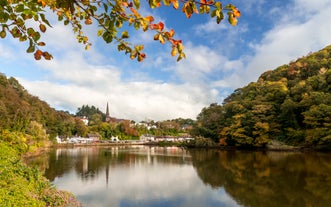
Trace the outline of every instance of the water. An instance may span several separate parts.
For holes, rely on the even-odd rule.
[[[311,206],[322,207],[331,206],[331,153],[270,152],[259,152],[204,150],[186,150],[175,147],[122,146],[124,147],[90,147],[54,149],[49,154],[30,160],[29,165],[36,165],[44,172],[46,177],[58,188],[72,192],[87,207],[101,207],[105,206],[118,207],[129,207],[133,206],[142,207],[156,206],[161,207],[230,207],[234,206],[269,207],[282,207],[286,206],[297,207]]]

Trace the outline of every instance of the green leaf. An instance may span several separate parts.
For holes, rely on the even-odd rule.
[[[137,30],[141,29],[140,28],[140,23],[136,21],[134,23],[134,28]]]
[[[36,43],[40,38],[41,36],[39,32],[35,32],[33,35],[33,39]]]
[[[218,10],[222,10],[222,6],[220,2],[217,2],[214,4]]]
[[[134,4],[137,10],[138,9],[140,8],[140,0],[134,0]]]
[[[0,37],[3,38],[7,37],[6,36],[6,31],[4,30],[3,29],[0,33]]]
[[[4,12],[0,11],[0,22],[6,23],[7,22],[9,18],[9,14]]]
[[[99,29],[97,33],[97,37],[98,35],[99,37],[103,34],[104,30],[103,29]]]
[[[45,17],[45,15],[46,14],[43,13],[39,14],[43,22],[50,27],[51,27],[51,26],[49,22]]]
[[[229,4],[225,6],[225,9],[230,10],[234,9],[236,7],[234,5],[230,4]]]
[[[28,28],[27,30],[27,34],[30,36],[35,33],[34,29],[32,28]]]
[[[170,6],[170,2],[171,4],[170,0],[163,0],[164,5],[166,6]]]
[[[128,31],[123,31],[121,36],[123,37],[121,38],[129,38],[129,36]]]
[[[24,5],[22,4],[18,4],[15,8],[15,12],[20,13],[24,11]]]
[[[35,50],[35,46],[34,45],[30,45],[27,50],[26,52],[29,53],[33,53]]]
[[[120,20],[117,20],[116,22],[116,26],[117,28],[121,28],[123,24],[124,23]]]
[[[103,3],[104,9],[107,14],[108,11],[108,5],[105,3]]]
[[[110,32],[107,31],[105,32],[104,33],[102,36],[105,42],[107,43],[111,43],[113,40],[113,38]]]

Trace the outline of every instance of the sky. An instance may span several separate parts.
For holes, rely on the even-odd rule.
[[[130,34],[130,41],[136,44],[144,44],[147,57],[142,63],[130,59],[128,55],[118,52],[115,44],[107,44],[96,35],[97,30],[94,25],[86,27],[85,31],[92,44],[91,50],[85,51],[84,46],[77,42],[71,28],[65,26],[51,15],[49,19],[53,28],[48,28],[42,39],[47,45],[43,49],[51,53],[54,58],[50,61],[35,61],[33,55],[25,53],[29,43],[23,43],[8,36],[4,39],[0,39],[0,72],[7,76],[16,78],[29,93],[45,101],[52,107],[58,110],[63,110],[75,114],[78,108],[84,105],[95,106],[105,113],[107,101],[109,105],[110,115],[113,117],[138,121],[153,120],[158,121],[179,118],[188,118],[195,119],[204,107],[208,107],[212,103],[222,104],[222,101],[236,89],[246,86],[250,82],[256,81],[263,72],[270,70],[313,52],[317,51],[331,44],[331,0],[281,0],[277,1],[259,0],[223,0],[223,5],[231,3],[238,7],[242,14],[236,27],[232,26],[225,20],[218,24],[208,15],[193,15],[190,19],[186,18],[184,13],[164,6],[159,9],[149,9],[146,3],[142,3],[142,14],[153,15],[156,22],[161,21],[165,23],[167,29],[175,29],[175,38],[182,40],[185,48],[186,58],[178,63],[170,54],[171,48],[169,44],[163,45],[153,40],[154,33],[138,31]]]

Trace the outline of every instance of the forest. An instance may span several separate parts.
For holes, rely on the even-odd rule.
[[[193,135],[207,137],[224,146],[233,146],[247,148],[264,148],[269,143],[274,141],[302,148],[327,149],[331,149],[331,45],[317,52],[313,53],[272,70],[263,73],[256,82],[252,82],[246,86],[237,89],[224,100],[222,104],[213,103],[208,107],[203,108],[197,118],[197,122],[192,132]]]

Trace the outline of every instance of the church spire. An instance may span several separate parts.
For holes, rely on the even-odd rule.
[[[110,120],[110,116],[108,103],[107,101],[106,112],[106,120],[104,121],[109,122]]]

